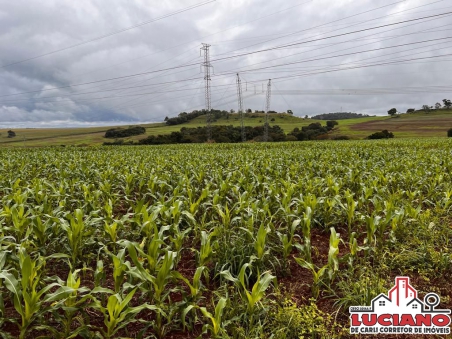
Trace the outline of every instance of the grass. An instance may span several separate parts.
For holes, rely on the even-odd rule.
[[[395,134],[395,138],[426,137],[445,137],[447,129],[452,128],[452,110],[433,110],[428,113],[421,111],[411,114],[402,114],[395,117],[384,116],[339,120],[339,126],[334,130],[333,135],[345,135],[355,139],[362,139],[375,132],[387,129]],[[7,138],[7,129],[0,129],[0,147],[35,147],[68,145],[79,146],[97,146],[108,140],[104,138],[105,131],[112,127],[91,127],[81,128],[13,129],[17,136],[13,138]],[[201,116],[182,125],[168,126],[163,123],[158,123],[142,125],[146,128],[146,134],[124,139],[134,141],[144,138],[149,135],[169,134],[179,130],[183,127],[196,127],[205,125],[205,117]],[[326,124],[324,120],[305,119],[287,114],[269,114],[270,125],[277,124],[287,133],[291,132],[295,127],[301,128],[315,122]],[[246,126],[259,126],[265,122],[265,113],[252,113],[246,115],[244,122]],[[222,118],[215,121],[213,125],[227,125],[240,126],[239,114],[232,114],[227,118]]]

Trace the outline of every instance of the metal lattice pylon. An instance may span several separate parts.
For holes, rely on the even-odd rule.
[[[271,80],[270,78],[267,85],[266,102],[266,111],[265,116],[264,135],[264,141],[267,142],[268,140],[268,131],[269,127],[268,120],[268,116],[270,108],[271,98]]]
[[[237,86],[238,106],[238,113],[240,118],[241,124],[241,136],[242,142],[246,142],[246,137],[244,123],[243,101],[241,80],[239,75],[237,72],[237,81],[236,79]]]
[[[209,49],[211,45],[203,43],[201,49],[204,53],[204,61],[202,65],[204,69],[205,91],[206,116],[207,133],[207,137],[208,141],[212,140],[212,132],[211,123],[212,119],[211,114],[212,116],[211,99],[211,70],[212,66],[210,60]]]

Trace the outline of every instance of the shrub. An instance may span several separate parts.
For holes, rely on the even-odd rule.
[[[333,140],[350,140],[350,137],[342,135],[338,136],[336,136],[331,139]]]
[[[328,129],[330,130],[334,128],[334,126],[338,125],[338,122],[336,121],[327,121],[326,124]]]
[[[307,126],[303,126],[300,130],[297,126],[289,135],[295,136],[299,141],[312,140],[321,140],[328,139],[328,132],[333,128],[327,126],[329,122],[329,126],[333,126],[338,123],[334,121],[328,121],[326,126],[322,126],[320,122],[312,123]]]
[[[14,131],[10,130],[8,130],[7,134],[8,132],[8,138],[12,138],[16,136],[16,133]]]
[[[104,137],[107,138],[122,138],[131,136],[144,134],[146,131],[145,127],[140,126],[132,126],[126,129],[121,128],[111,129],[107,130]]]
[[[447,135],[448,137],[452,137],[452,128],[447,131]]]
[[[394,138],[394,134],[393,133],[388,131],[389,130],[382,130],[384,131],[374,133],[366,138],[369,139],[383,139]]]

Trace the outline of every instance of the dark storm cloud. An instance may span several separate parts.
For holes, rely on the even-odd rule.
[[[200,43],[212,43],[211,56],[213,60],[234,55],[373,27],[452,11],[449,1],[427,0],[392,1],[388,0],[333,1],[329,0],[270,1],[258,0],[219,0],[211,4],[125,32],[71,49],[0,69],[0,123],[28,124],[65,122],[72,124],[124,121],[160,121],[166,116],[204,107],[204,94],[199,53]],[[246,108],[263,110],[265,103],[262,87],[268,78],[273,78],[274,90],[311,90],[414,87],[448,85],[449,57],[415,60],[401,64],[359,68],[368,64],[429,57],[451,53],[452,40],[442,40],[314,61],[309,60],[451,36],[452,16],[448,15],[309,43],[213,62],[212,101],[215,108],[236,109],[235,90],[235,72],[240,71],[247,95],[260,94],[244,100]],[[200,2],[194,1],[168,1],[82,0],[8,1],[0,0],[0,64],[5,65],[89,40],[178,10]],[[446,97],[448,93],[384,94],[357,96],[352,91],[347,95],[276,95],[272,97],[272,109],[282,111],[290,108],[298,115],[308,115],[341,110],[384,115],[389,108],[396,107],[401,111],[426,104],[432,105]],[[54,88],[147,72],[194,63],[188,67],[74,87]],[[286,63],[289,65],[272,68],[262,68]],[[34,92],[23,95],[5,96],[22,92]],[[346,70],[324,73],[338,68]]]

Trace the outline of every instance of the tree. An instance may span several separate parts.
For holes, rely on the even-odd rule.
[[[10,130],[8,130],[7,134],[8,132],[8,138],[12,138],[16,136],[16,133],[14,131]]]
[[[248,109],[247,108],[246,113],[252,113],[252,109]]]
[[[441,103],[437,102],[435,105],[435,109],[437,110],[441,109],[442,106]]]
[[[293,111],[289,109],[288,111],[287,109],[287,113],[293,115]]]
[[[309,116],[307,114],[304,119],[309,119]]]
[[[327,121],[326,124],[328,129],[330,130],[334,128],[334,126],[338,125],[338,122],[336,121]]]
[[[166,116],[164,120],[165,122],[169,120],[168,116]]]
[[[447,136],[452,138],[452,128],[447,131]]]
[[[450,109],[450,108],[452,105],[452,101],[448,99],[443,99],[444,106],[448,109]]]
[[[423,105],[422,107],[423,111],[427,113],[431,109],[430,106],[426,105]]]
[[[406,113],[414,113],[415,111],[415,109],[413,108],[409,108]]]
[[[393,133],[388,131],[389,130],[384,130],[380,132],[377,132],[367,137],[367,139],[383,139],[394,138],[394,134]]]
[[[388,113],[389,115],[393,116],[397,113],[397,109],[395,108],[393,108],[389,110]]]

